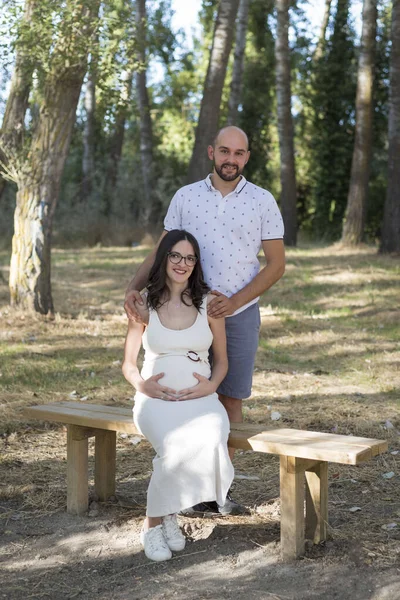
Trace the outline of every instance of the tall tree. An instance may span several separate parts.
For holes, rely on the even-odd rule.
[[[310,209],[312,220],[313,233],[317,239],[337,239],[341,236],[343,219],[347,200],[352,155],[354,144],[354,116],[356,95],[354,53],[354,33],[350,25],[349,12],[350,0],[337,0],[336,9],[333,21],[333,30],[326,42],[323,56],[313,64],[312,125],[310,133],[310,184],[311,188]]]
[[[31,45],[26,38],[28,31],[33,19],[34,10],[37,3],[36,0],[26,0],[24,14],[19,29],[19,34],[18,39],[23,41],[17,44],[14,70],[11,83],[10,91],[8,96],[0,134],[0,159],[3,165],[3,170],[8,171],[8,163],[11,165],[17,158],[17,153],[20,148],[23,139],[25,114],[28,107],[28,103],[32,80],[32,76],[34,68],[34,60],[32,60]],[[0,199],[5,188],[6,180],[1,174],[0,168]]]
[[[138,45],[138,58],[140,66],[136,73],[136,83],[137,99],[139,108],[140,138],[140,153],[142,170],[143,188],[145,202],[142,217],[144,226],[147,228],[156,217],[154,209],[154,170],[153,147],[153,137],[149,98],[147,86],[146,37],[147,26],[146,5],[146,0],[136,0],[137,43]]]
[[[83,135],[83,147],[82,170],[83,177],[81,195],[83,200],[87,199],[92,192],[95,167],[95,117],[96,95],[96,58],[92,53],[87,76],[86,87],[84,100],[85,116]]]
[[[293,129],[293,120],[291,110],[291,86],[290,59],[288,35],[289,23],[289,0],[276,0],[277,16],[277,31],[275,48],[276,60],[276,79],[278,126],[280,152],[281,206],[282,215],[285,226],[285,243],[290,246],[295,246],[297,239],[296,187]]]
[[[263,187],[270,189],[273,183],[274,163],[275,150],[272,143],[272,124],[276,120],[275,102],[275,37],[271,27],[275,4],[275,0],[252,0],[249,10],[248,30],[243,77],[242,100],[241,98],[242,110],[238,116],[238,125],[246,131],[249,137],[249,143],[252,153],[251,159],[246,166],[246,177]],[[279,165],[275,168],[279,171]]]
[[[122,153],[125,135],[127,117],[129,113],[129,107],[131,100],[131,95],[133,79],[133,71],[124,73],[124,84],[121,91],[121,95],[119,100],[115,118],[114,128],[109,141],[109,151],[103,195],[102,211],[104,216],[110,217],[112,208],[112,198],[114,197],[115,191],[117,185],[119,165]]]
[[[200,110],[195,139],[194,147],[188,171],[188,182],[192,182],[203,178],[207,173],[209,162],[206,150],[208,145],[212,142],[217,132],[219,124],[220,107],[223,88],[229,56],[232,47],[234,26],[240,0],[220,0],[214,31],[213,40]]]
[[[235,44],[234,59],[232,77],[230,89],[230,94],[228,104],[228,110],[227,125],[233,125],[237,124],[238,109],[241,99],[241,95],[243,71],[247,29],[248,25],[249,7],[251,0],[240,0],[237,20]]]
[[[364,231],[370,169],[372,134],[373,95],[374,65],[376,39],[376,29],[377,13],[376,0],[364,0],[363,8],[361,46],[359,58],[356,105],[356,125],[350,184],[342,238],[343,243],[349,245],[356,245],[361,243]]]
[[[64,165],[67,154],[78,101],[87,65],[87,59],[99,8],[100,0],[70,0],[63,5],[63,13],[58,16],[58,34],[54,42],[44,77],[43,99],[37,124],[32,136],[29,152],[18,173],[18,188],[14,224],[14,232],[10,270],[10,289],[11,303],[28,311],[46,314],[54,312],[51,288],[51,243],[53,219]]]
[[[322,56],[324,51],[326,39],[326,34],[330,15],[330,11],[332,2],[332,0],[325,0],[325,4],[324,9],[323,18],[321,23],[320,32],[317,45],[313,57],[315,61],[319,60]]]
[[[389,112],[389,121],[388,175],[387,191],[384,209],[384,213],[380,251],[384,253],[400,252],[400,134],[400,0],[393,0],[391,34],[390,81]]]

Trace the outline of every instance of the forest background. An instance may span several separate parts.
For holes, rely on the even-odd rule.
[[[199,25],[189,48],[183,33],[172,30],[172,1],[163,0],[0,0],[1,128],[1,163],[6,179],[0,180],[0,515],[2,594],[8,598],[73,598],[198,599],[200,590],[205,598],[315,600],[386,600],[400,597],[399,375],[400,137],[400,0],[239,0],[185,1],[199,8]],[[116,502],[98,503],[93,489],[94,443],[90,440],[90,512],[83,520],[66,513],[66,437],[57,425],[27,422],[22,411],[27,406],[67,400],[131,408],[133,391],[120,374],[127,320],[122,305],[123,289],[143,260],[160,231],[167,206],[178,186],[207,174],[206,148],[219,126],[234,121],[249,133],[252,155],[244,173],[252,182],[270,189],[278,200],[286,225],[287,263],[285,277],[259,300],[262,320],[252,396],[246,403],[243,416],[248,423],[387,439],[390,452],[357,468],[336,464],[330,469],[329,539],[327,544],[307,547],[305,559],[289,565],[279,560],[279,459],[273,455],[236,453],[235,499],[251,508],[248,517],[183,520],[189,550],[166,565],[151,565],[141,552],[140,537],[153,456],[150,443],[119,434]],[[319,20],[311,11],[319,1]],[[36,313],[55,314],[52,320]]]
[[[157,235],[170,200],[178,186],[205,176],[211,167],[205,151],[220,126],[233,122],[248,132],[252,156],[245,173],[247,178],[272,192],[280,204],[286,226],[285,243],[295,247],[298,238],[350,244],[376,243],[382,252],[400,251],[400,214],[399,167],[400,161],[399,0],[319,0],[321,19],[316,32],[308,0],[199,0],[199,23],[191,46],[186,43],[184,30],[174,31],[172,0],[90,0],[62,2],[57,0],[4,0],[1,21],[2,101],[3,123],[1,132],[0,229],[1,247],[9,248],[14,234],[10,273],[10,302],[44,314],[53,312],[50,272],[51,246],[133,245],[142,241],[146,232]],[[158,74],[149,85],[148,67],[156,65]],[[358,10],[360,18],[357,34],[354,13]]]

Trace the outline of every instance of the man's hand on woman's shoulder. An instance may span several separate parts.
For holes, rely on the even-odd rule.
[[[223,318],[233,314],[238,308],[235,304],[233,297],[229,298],[217,290],[213,290],[209,293],[208,300],[207,310],[209,317],[214,318]]]
[[[124,308],[128,318],[132,321],[140,323],[145,323],[146,321],[145,316],[147,312],[147,308],[145,302],[145,298],[141,294],[139,290],[130,290],[126,292],[125,299]]]

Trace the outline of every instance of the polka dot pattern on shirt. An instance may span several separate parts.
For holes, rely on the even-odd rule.
[[[272,195],[267,191],[247,181],[243,178],[233,192],[224,197],[212,187],[209,177],[204,180],[182,188],[177,192],[172,200],[164,222],[165,229],[186,229],[196,237],[202,250],[202,263],[206,281],[210,287],[230,296],[249,283],[259,271],[259,262],[257,256],[263,240],[283,238],[283,223],[279,209]]]

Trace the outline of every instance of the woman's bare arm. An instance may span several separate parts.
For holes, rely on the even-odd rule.
[[[211,330],[213,334],[213,341],[212,345],[213,357],[212,374],[210,381],[214,383],[216,389],[226,376],[228,369],[227,346],[226,342],[225,319],[223,318],[216,318],[208,317]]]
[[[129,320],[128,325],[128,331],[126,337],[124,349],[124,359],[122,369],[123,374],[127,381],[136,389],[138,389],[138,387],[143,380],[139,372],[137,365],[137,359],[141,346],[141,342],[144,329],[144,325],[141,323]]]

